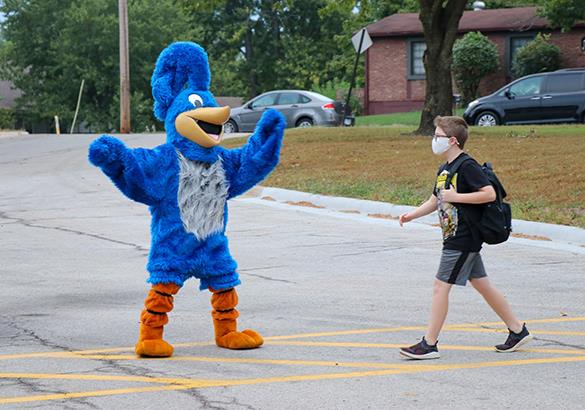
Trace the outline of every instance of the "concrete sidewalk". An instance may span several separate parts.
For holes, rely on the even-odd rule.
[[[432,226],[414,223],[400,230],[394,221],[246,197],[230,202],[229,242],[239,265],[243,284],[240,288],[240,326],[254,328],[267,337],[265,347],[249,351],[227,351],[214,346],[208,292],[199,292],[195,281],[188,282],[177,297],[165,338],[177,347],[173,359],[141,360],[133,355],[141,307],[147,292],[145,267],[149,244],[148,208],[125,199],[101,172],[87,164],[87,147],[93,136],[62,136],[57,139],[34,135],[0,140],[0,276],[3,280],[0,299],[0,406],[5,408],[202,409],[324,409],[579,408],[585,399],[581,378],[585,369],[585,261],[581,253],[532,245],[535,241],[513,242],[485,249],[484,260],[492,281],[505,293],[518,315],[526,321],[536,340],[517,354],[496,354],[491,346],[506,339],[504,327],[471,287],[454,289],[447,326],[440,339],[441,360],[421,363],[401,360],[396,348],[414,343],[423,335],[441,245],[439,232]],[[155,146],[162,141],[152,134],[123,137],[131,146]]]

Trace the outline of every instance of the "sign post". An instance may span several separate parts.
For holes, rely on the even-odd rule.
[[[353,45],[356,50],[356,57],[353,72],[352,78],[346,100],[346,103],[344,109],[344,118],[343,122],[344,126],[350,126],[354,125],[355,118],[349,115],[351,94],[355,85],[355,83],[360,55],[373,45],[373,43],[365,27],[359,31],[352,37],[352,41]]]

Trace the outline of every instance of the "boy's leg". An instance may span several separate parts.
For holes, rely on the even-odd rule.
[[[417,344],[409,347],[401,348],[400,353],[404,356],[414,359],[434,359],[440,357],[437,346],[438,338],[447,316],[449,303],[449,295],[451,288],[455,284],[464,286],[470,273],[470,268],[473,264],[474,256],[472,253],[455,250],[443,249],[439,268],[434,283],[430,317],[425,337]]]
[[[431,308],[430,318],[425,338],[426,342],[431,345],[436,345],[440,331],[442,328],[448,313],[449,297],[449,293],[453,285],[437,279],[435,279]]]
[[[509,329],[515,333],[519,333],[522,331],[523,325],[517,318],[512,311],[508,302],[501,292],[493,286],[487,277],[483,277],[481,278],[472,278],[471,281],[472,286],[479,292],[488,304],[501,319],[502,319]]]
[[[400,354],[411,359],[436,359],[440,357],[437,346],[437,341],[439,333],[445,321],[448,310],[448,301],[450,289],[453,285],[442,281],[435,278],[431,308],[431,313],[427,331],[425,337],[418,343],[409,347],[400,348]]]
[[[514,315],[506,299],[496,288],[492,286],[487,277],[480,278],[474,278],[470,281],[474,287],[484,298],[490,306],[506,324],[509,330],[509,335],[505,343],[494,346],[497,352],[513,352],[533,338],[527,329],[525,324],[522,324]]]

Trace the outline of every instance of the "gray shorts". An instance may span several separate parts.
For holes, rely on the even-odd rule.
[[[481,257],[480,252],[466,252],[455,250],[443,249],[439,269],[436,278],[446,283],[465,286],[468,280],[481,278],[487,276]]]

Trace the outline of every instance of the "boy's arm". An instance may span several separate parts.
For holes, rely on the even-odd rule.
[[[496,198],[496,193],[489,180],[480,167],[475,161],[468,161],[461,166],[459,177],[461,184],[467,186],[466,193],[459,193],[454,189],[443,190],[440,198],[446,202],[453,203],[478,205],[493,202]]]
[[[404,223],[409,222],[413,220],[429,214],[433,212],[437,209],[437,203],[438,199],[433,193],[429,199],[413,211],[400,215],[399,220],[400,226],[403,226]]]
[[[492,185],[488,185],[481,188],[477,191],[472,193],[457,193],[454,189],[450,189],[442,191],[442,199],[446,202],[452,203],[471,204],[482,204],[489,203],[495,201],[496,197],[496,193]]]

